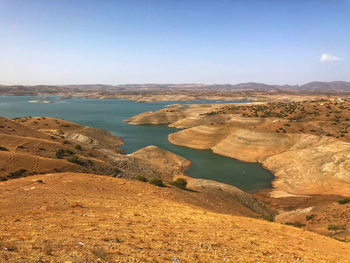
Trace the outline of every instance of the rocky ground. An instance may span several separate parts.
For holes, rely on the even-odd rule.
[[[218,214],[177,200],[175,192],[185,191],[180,189],[162,188],[141,182],[110,177],[76,173],[57,173],[29,176],[24,178],[9,180],[0,184],[0,261],[7,262],[209,262],[350,262],[350,249],[349,244],[342,242],[293,227],[271,222],[226,214]]]

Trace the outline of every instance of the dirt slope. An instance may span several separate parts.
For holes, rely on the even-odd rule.
[[[188,160],[178,155],[168,151],[162,149],[154,145],[150,145],[139,150],[129,155],[137,158],[146,160],[152,164],[154,168],[160,171],[165,175],[171,172],[171,176],[170,181],[174,176],[181,175],[185,175],[184,172],[186,170],[191,166],[191,162]]]
[[[186,262],[350,262],[350,248],[348,244],[292,227],[255,219],[214,213],[179,202],[175,202],[171,191],[144,183],[102,176],[66,173],[42,175],[7,181],[0,184],[0,242],[2,249],[0,253],[0,261],[5,262],[169,262],[175,261]]]

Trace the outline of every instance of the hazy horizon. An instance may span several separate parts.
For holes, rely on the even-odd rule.
[[[0,83],[0,86],[70,86],[91,85],[114,86],[129,85],[179,85],[177,86],[186,85],[232,85],[249,84],[251,83],[264,85],[285,86],[301,86],[314,82],[330,83],[335,82],[349,82],[350,84],[350,81],[339,80],[323,81],[315,80],[308,82],[299,84],[279,83],[272,83],[254,82],[252,81],[236,83],[119,83],[115,84],[103,83],[87,83],[65,84],[47,84],[43,83],[35,84],[12,84]]]
[[[26,1],[12,0],[0,0],[0,58],[2,63],[0,67],[0,83],[6,85],[74,85],[84,83],[101,83],[109,85],[128,84],[184,84],[188,83],[221,84],[234,84],[250,82],[263,83],[274,85],[300,85],[314,81],[350,81],[350,0],[340,0],[281,1],[273,0],[249,1],[180,0],[148,1],[132,0],[110,1],[79,0],[75,1],[61,0],[30,0]]]

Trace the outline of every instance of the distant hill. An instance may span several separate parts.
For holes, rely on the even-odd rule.
[[[29,96],[42,95],[54,95],[77,94],[122,94],[126,93],[175,92],[183,91],[192,92],[206,91],[215,92],[228,92],[251,91],[276,91],[281,92],[288,91],[308,93],[329,93],[350,92],[350,82],[341,81],[325,82],[314,81],[303,85],[273,85],[261,83],[256,83],[252,82],[236,84],[191,84],[133,84],[113,85],[93,84],[71,85],[37,85],[33,86],[19,85],[0,85],[0,96],[9,95],[25,95]]]
[[[341,81],[325,82],[320,82],[314,81],[316,82],[311,82],[301,86],[299,88],[303,90],[314,91],[350,91],[350,82]]]

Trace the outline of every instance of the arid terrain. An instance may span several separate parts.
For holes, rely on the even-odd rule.
[[[257,194],[259,198],[281,212],[275,219],[280,222],[299,221],[308,228],[324,234],[330,234],[326,226],[334,224],[341,226],[335,232],[341,236],[349,236],[349,207],[337,204],[337,200],[350,197],[350,139],[348,131],[350,124],[350,100],[338,98],[289,102],[249,103],[226,105],[189,105],[184,106],[180,104],[154,112],[147,112],[126,120],[131,124],[166,124],[183,130],[169,135],[169,141],[174,144],[199,149],[210,149],[215,153],[248,162],[260,162],[267,169],[274,173],[273,189]],[[306,221],[306,215],[321,214],[316,221],[316,215]],[[307,208],[301,200],[309,200]],[[316,198],[321,195],[325,197]]]
[[[189,178],[184,173],[190,164],[188,160],[154,146],[145,147],[127,156],[117,147],[123,143],[121,139],[103,131],[82,126],[62,120],[42,117],[29,117],[12,120],[1,117],[1,190],[0,259],[4,262],[160,262],[168,261],[197,262],[254,262],[259,259],[268,262],[290,262],[294,261],[315,262],[348,262],[348,244],[300,230],[294,227],[266,221],[262,218],[271,220],[276,214],[272,204],[266,205],[255,197],[234,187],[207,180]],[[134,180],[137,175],[161,178],[167,187],[160,187]],[[168,182],[180,177],[186,178],[188,183],[185,189],[177,187]]]
[[[290,226],[244,217],[215,213],[177,200],[175,192],[168,188],[162,188],[145,183],[103,176],[77,173],[59,173],[32,176],[20,179],[14,179],[1,183],[0,202],[1,209],[0,236],[1,247],[9,250],[0,250],[0,260],[4,262],[174,262],[300,262],[349,262],[350,254],[349,244],[341,242]]]
[[[350,263],[350,33],[350,0],[296,1],[270,0],[248,1],[222,0],[136,0],[80,0],[76,1],[44,0],[0,0],[0,138],[0,263]]]
[[[215,153],[248,162],[258,162],[275,175],[272,189],[266,189],[250,194],[232,186],[208,180],[190,178],[185,173],[192,163],[181,156],[151,145],[126,155],[119,147],[124,143],[122,139],[102,130],[87,127],[63,120],[45,117],[28,117],[12,119],[0,118],[0,214],[0,262],[7,262],[244,262],[350,262],[349,246],[350,232],[350,140],[348,132],[350,124],[350,100],[345,97],[298,93],[298,95],[286,95],[286,101],[280,102],[280,93],[275,99],[269,94],[269,102],[259,102],[235,104],[183,105],[177,103],[156,112],[147,112],[126,120],[131,124],[166,124],[183,130],[169,135],[169,141],[174,144],[199,149],[210,149]],[[185,179],[186,185],[178,185],[176,179]],[[153,93],[150,100],[162,100]]]

